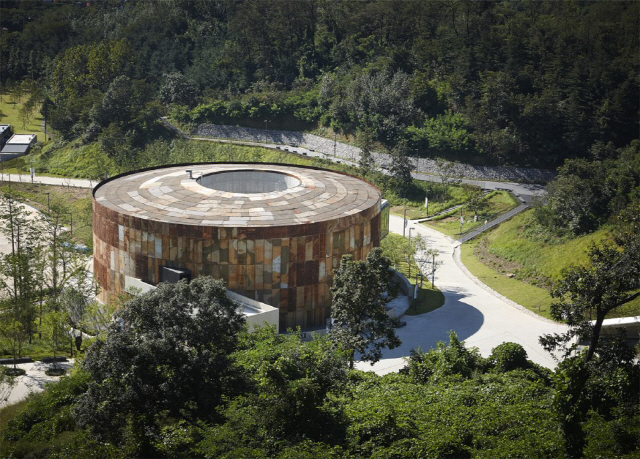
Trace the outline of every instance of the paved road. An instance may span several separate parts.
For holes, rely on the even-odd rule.
[[[546,193],[544,185],[534,184],[527,184],[511,182],[505,182],[485,181],[465,179],[454,179],[459,182],[475,185],[487,190],[506,190],[511,192],[523,201],[528,203],[538,196],[542,196]],[[205,137],[194,137],[186,136],[187,139],[194,140],[236,144],[243,145],[255,146],[285,151],[303,156],[326,159],[335,163],[340,163],[358,167],[356,162],[347,160],[343,158],[331,156],[301,147],[297,147],[268,143],[220,139]],[[425,181],[436,182],[440,183],[442,180],[439,175],[432,175],[423,173],[411,172],[414,179]],[[383,167],[382,172],[388,175],[390,173]]]
[[[448,341],[448,330],[455,330],[460,338],[471,346],[477,346],[483,355],[488,356],[494,346],[506,341],[518,342],[526,349],[530,359],[546,367],[555,367],[555,361],[538,345],[538,337],[543,334],[563,331],[565,327],[520,310],[487,290],[487,286],[472,278],[454,261],[454,250],[459,244],[436,231],[418,224],[412,224],[417,232],[425,235],[431,247],[437,247],[441,253],[440,260],[443,264],[436,273],[436,284],[445,294],[446,301],[443,307],[431,313],[418,316],[405,316],[406,326],[397,330],[404,344],[400,348],[385,352],[383,359],[374,366],[373,370],[381,374],[397,370],[404,365],[403,357],[409,356],[411,349],[420,347],[424,350],[434,347],[438,341]],[[543,191],[541,186],[492,182],[475,182],[486,189],[499,188],[512,190],[516,194],[531,196],[538,195]],[[45,177],[35,177],[35,183],[91,188],[97,183],[88,180]],[[402,235],[402,218],[391,215],[390,223],[391,230]],[[293,152],[310,156],[324,156],[299,147],[289,147]],[[10,180],[30,182],[31,178],[25,175],[11,175]],[[439,177],[420,174],[419,178],[439,180]],[[371,365],[359,364],[360,369],[371,370]]]
[[[544,185],[532,184],[526,184],[511,182],[500,182],[459,179],[455,181],[476,185],[487,190],[506,190],[511,192],[523,201],[528,203],[537,196],[542,196],[546,193]],[[218,139],[202,137],[194,137],[184,136],[188,139],[194,140],[255,146],[284,151],[308,157],[323,158],[336,163],[340,163],[358,167],[357,163],[343,158],[335,157],[301,147],[297,147],[267,143]],[[36,175],[34,182],[44,184],[91,188],[96,185],[99,181],[38,176]],[[30,175],[3,174],[0,179],[18,182],[32,182]],[[414,172],[411,175],[418,180],[436,182],[441,182],[441,176]],[[382,169],[383,173],[389,174],[388,170]]]
[[[443,263],[436,272],[435,283],[445,296],[445,304],[435,311],[417,316],[404,316],[407,325],[397,330],[403,346],[392,350],[386,350],[381,361],[372,366],[365,362],[357,362],[357,368],[382,374],[397,371],[404,366],[404,357],[409,356],[412,349],[420,348],[425,351],[436,346],[438,341],[448,342],[448,330],[454,330],[460,339],[468,345],[477,347],[483,356],[488,356],[494,347],[506,341],[519,343],[524,347],[530,360],[549,368],[555,367],[555,361],[538,343],[539,336],[548,333],[557,333],[566,330],[566,326],[542,318],[528,311],[519,308],[501,298],[472,276],[455,261],[454,254],[459,251],[459,242],[451,240],[441,233],[419,224],[411,224],[418,233],[425,236],[431,248],[437,248],[440,253],[438,260]],[[390,220],[390,230],[402,235],[402,217],[391,215]]]
[[[25,183],[32,183],[48,185],[63,186],[82,188],[92,188],[100,182],[93,180],[52,177],[36,175],[33,180],[32,180],[30,175],[9,174],[0,174],[0,181],[5,181]]]

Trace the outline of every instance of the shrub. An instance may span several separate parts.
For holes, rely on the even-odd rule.
[[[519,344],[511,342],[505,342],[494,348],[490,357],[490,361],[494,364],[496,371],[501,373],[517,369],[524,369],[528,368],[529,364],[527,360],[527,354],[524,348]]]

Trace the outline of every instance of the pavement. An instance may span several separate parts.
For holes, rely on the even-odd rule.
[[[523,346],[530,360],[548,368],[555,368],[556,362],[537,341],[542,334],[565,332],[566,326],[541,317],[506,299],[472,276],[456,259],[459,254],[459,243],[433,229],[412,222],[409,226],[425,237],[429,248],[436,248],[440,254],[437,260],[441,263],[436,272],[435,284],[445,296],[445,302],[443,306],[432,312],[416,316],[403,316],[406,326],[395,330],[403,344],[396,349],[384,351],[382,359],[373,366],[367,362],[357,362],[356,368],[366,371],[373,371],[379,374],[395,372],[405,366],[405,357],[409,356],[412,349],[428,350],[436,347],[439,341],[448,343],[449,330],[455,331],[460,339],[469,347],[477,347],[483,357],[489,356],[493,348],[504,342],[514,342]],[[402,234],[403,217],[390,215],[390,230],[395,233]]]
[[[46,376],[45,371],[54,365],[51,363],[45,363],[38,361],[37,362],[18,364],[16,366],[23,369],[28,373],[24,375],[16,378],[17,384],[12,390],[5,405],[12,404],[22,400],[30,394],[42,391],[48,383],[57,382],[60,377],[56,376]],[[69,371],[74,367],[75,359],[70,359],[66,362],[57,362],[56,365]],[[0,407],[4,406],[0,400]],[[7,367],[12,367],[12,365],[7,365]]]
[[[27,373],[23,376],[17,377],[16,380],[17,384],[12,390],[6,403],[7,404],[18,402],[31,393],[44,390],[46,384],[52,382],[58,381],[60,377],[48,376],[44,372],[53,365],[40,362],[30,363],[18,364],[17,367],[25,369]],[[11,245],[9,240],[5,235],[0,232],[0,253],[11,253]],[[38,210],[26,204],[21,204],[27,211],[25,215],[29,219],[35,219],[39,214]],[[67,362],[60,362],[56,364],[68,370],[73,367],[75,361],[71,359]],[[0,407],[4,406],[1,400],[0,402]]]
[[[372,366],[364,361],[356,365],[363,370],[372,370],[379,374],[397,371],[404,366],[404,358],[410,355],[410,350],[419,348],[425,351],[435,347],[439,341],[448,342],[449,331],[454,330],[467,346],[476,346],[483,356],[488,356],[494,347],[506,341],[519,343],[524,347],[530,360],[549,368],[554,368],[557,362],[538,344],[538,338],[545,333],[558,333],[566,330],[566,326],[544,319],[504,298],[473,277],[456,259],[455,254],[460,243],[430,228],[411,222],[414,231],[425,236],[431,248],[437,248],[440,253],[439,260],[441,264],[436,273],[436,284],[445,296],[445,304],[436,311],[418,316],[403,316],[406,325],[396,331],[403,343],[399,348],[385,351],[381,360]],[[476,184],[485,189],[502,189],[510,191],[527,201],[544,193],[543,186],[513,183],[465,180],[463,182]],[[34,183],[91,188],[98,182],[87,180],[35,176]],[[402,234],[402,218],[392,215],[390,219],[390,231]],[[29,175],[12,175],[4,174],[1,180],[32,182]],[[288,151],[309,156],[324,156],[318,153],[298,147],[289,147]],[[422,174],[413,174],[417,179],[439,181],[441,177]],[[39,386],[33,383],[29,387],[34,389]],[[40,381],[42,376],[33,376]],[[276,145],[263,144],[272,148]]]
[[[96,180],[78,179],[66,178],[42,176],[36,174],[33,178],[29,175],[13,174],[0,174],[0,181],[5,181],[23,183],[33,183],[47,185],[63,186],[79,188],[92,188],[100,182]]]

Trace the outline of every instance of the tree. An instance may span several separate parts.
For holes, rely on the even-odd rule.
[[[42,231],[38,221],[30,217],[30,213],[16,198],[12,193],[6,193],[0,197],[0,230],[7,238],[10,245],[11,252],[0,255],[0,290],[5,298],[1,314],[5,336],[10,336],[13,341],[14,357],[19,356],[22,343],[32,336],[36,313],[35,304],[42,279],[40,265],[42,258]]]
[[[406,194],[412,186],[412,179],[411,172],[414,167],[409,156],[407,154],[407,146],[405,142],[400,142],[391,152],[391,160],[390,173],[395,183],[396,188],[400,191],[401,194]]]
[[[211,427],[205,434],[202,453],[207,457],[221,457],[229,454],[229,450],[243,446],[258,448],[268,445],[286,444],[301,439],[317,441],[333,440],[343,434],[340,423],[341,419],[339,412],[327,408],[330,393],[340,391],[348,384],[346,357],[324,336],[314,335],[311,341],[303,341],[300,333],[278,334],[273,327],[264,326],[246,335],[246,342],[237,354],[237,360],[248,376],[247,390],[224,410],[225,425]]]
[[[603,321],[610,312],[640,297],[640,237],[636,233],[621,247],[607,241],[600,246],[594,245],[588,251],[589,264],[585,266],[572,266],[563,270],[561,278],[551,290],[551,295],[559,300],[551,305],[551,316],[556,320],[565,322],[569,327],[567,333],[546,335],[539,340],[549,352],[559,348],[565,350],[565,357],[570,354],[574,346],[566,346],[576,338],[589,339],[590,343],[584,359],[588,362],[594,357],[598,344]]]
[[[468,184],[463,184],[463,189],[467,203],[466,204],[468,210],[473,212],[475,220],[477,220],[478,212],[479,212],[487,208],[488,204],[484,197],[482,190],[479,186],[472,185]]]
[[[216,408],[226,396],[234,393],[238,380],[238,375],[229,355],[237,348],[239,332],[243,329],[244,319],[233,302],[227,298],[223,282],[201,277],[189,283],[160,284],[157,289],[132,299],[117,313],[105,339],[97,341],[89,350],[81,367],[91,375],[88,391],[79,398],[74,410],[75,420],[99,437],[109,439],[116,444],[122,444],[128,435],[137,438],[141,445],[138,454],[153,454],[152,440],[165,419],[177,418],[192,422],[199,420],[212,421],[216,416]]]
[[[92,113],[94,120],[101,126],[106,126],[115,121],[120,121],[124,123],[130,121],[132,107],[134,100],[134,93],[131,79],[123,75],[115,78],[111,83],[100,104],[97,104]]]
[[[457,181],[457,180],[453,178],[455,164],[452,162],[438,158],[436,161],[436,165],[438,169],[441,178],[442,188],[442,200],[446,201],[448,197],[448,189],[451,184]]]
[[[551,306],[551,315],[554,319],[565,321],[569,327],[566,333],[545,335],[539,339],[547,351],[562,349],[566,358],[557,369],[555,382],[557,394],[554,405],[560,417],[568,455],[577,457],[582,455],[585,444],[585,437],[582,424],[590,408],[594,408],[593,389],[594,379],[602,379],[602,366],[610,367],[609,373],[619,374],[613,387],[618,391],[634,378],[630,375],[635,372],[637,381],[638,368],[628,367],[635,357],[624,359],[620,351],[607,352],[610,343],[600,344],[600,335],[603,322],[607,314],[640,297],[640,238],[636,224],[635,232],[625,235],[625,243],[621,246],[608,242],[599,246],[593,245],[588,252],[589,262],[588,266],[573,266],[563,271],[561,278],[551,291],[552,296],[560,300]],[[577,344],[568,344],[581,339],[589,339],[589,349],[575,357],[569,357]],[[627,400],[638,396],[637,390],[627,391],[621,398]],[[637,383],[629,385],[637,388]]]
[[[384,296],[385,292],[390,292],[390,283],[392,276],[389,260],[381,255],[381,248],[375,248],[368,255],[366,261],[355,261],[351,255],[343,255],[340,266],[335,272],[331,291],[333,296],[332,305],[333,326],[330,333],[331,339],[349,353],[351,367],[353,367],[356,351],[360,354],[362,360],[374,363],[381,359],[383,347],[391,349],[398,347],[401,343],[395,332],[398,320],[388,316],[385,307],[392,295]]]
[[[372,155],[373,141],[371,133],[368,129],[363,129],[365,130],[360,131],[357,137],[358,141],[358,145],[361,151],[359,156],[358,165],[365,176],[375,168],[375,161]]]
[[[180,73],[176,72],[174,73],[166,74],[164,77],[164,82],[160,89],[159,96],[161,102],[166,105],[174,104],[185,105],[192,107],[196,104],[198,96],[198,90],[194,82]]]

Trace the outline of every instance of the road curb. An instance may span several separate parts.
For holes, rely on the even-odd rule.
[[[461,261],[461,251],[460,249],[461,243],[454,246],[453,254],[452,256],[455,263],[467,277],[477,285],[486,291],[513,307],[531,316],[548,323],[555,324],[560,324],[560,323],[539,315],[532,311],[508,298],[494,290],[471,273]]]

